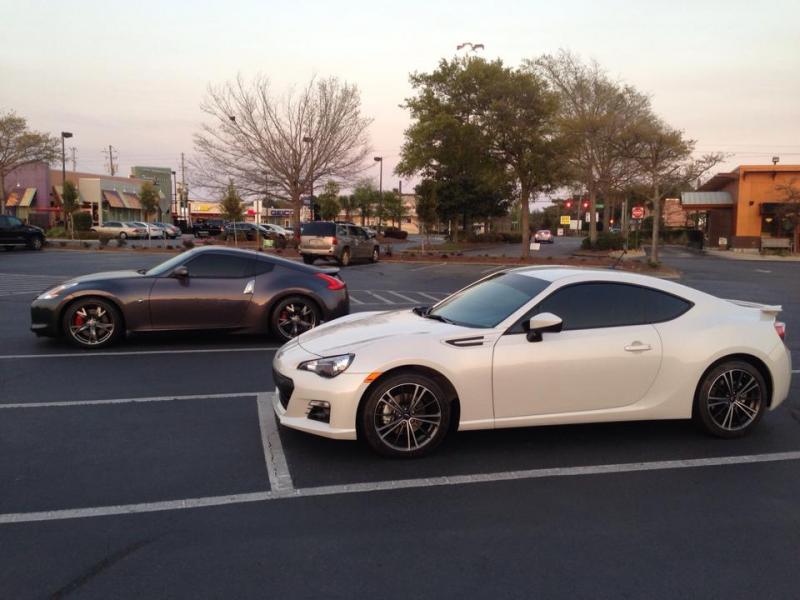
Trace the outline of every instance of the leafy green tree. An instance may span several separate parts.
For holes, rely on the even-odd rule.
[[[336,220],[340,211],[340,206],[337,198],[341,187],[334,180],[329,180],[324,187],[323,193],[318,196],[317,201],[319,206],[320,214],[323,220]]]
[[[144,215],[144,220],[148,222],[150,214],[157,210],[159,205],[159,195],[153,182],[149,181],[144,181],[140,189],[139,197]]]
[[[355,205],[360,215],[361,225],[365,225],[367,220],[373,215],[373,207],[377,200],[378,191],[375,188],[371,180],[365,179],[359,182],[355,187],[353,197]]]
[[[46,133],[34,131],[28,128],[26,119],[11,111],[0,115],[0,214],[5,212],[6,193],[5,186],[5,179],[13,170],[30,163],[43,161],[49,163],[55,162],[60,155],[60,140]]]
[[[353,213],[358,209],[355,199],[354,195],[340,195],[338,198],[338,203],[341,208],[345,213],[345,220],[351,221]]]
[[[437,183],[431,179],[424,179],[415,188],[416,197],[415,204],[416,214],[422,230],[428,237],[437,220]]]
[[[244,206],[236,188],[232,182],[230,182],[226,192],[220,203],[221,213],[224,219],[231,221],[242,221],[244,210]]]
[[[531,199],[534,193],[560,183],[563,178],[560,157],[563,150],[556,126],[558,99],[542,78],[532,71],[505,67],[501,60],[489,61],[473,58],[442,60],[434,73],[412,75],[410,80],[418,96],[406,100],[406,107],[411,111],[412,124],[406,132],[397,173],[408,176],[419,174],[440,183],[437,206],[441,217],[451,219],[458,213],[466,232],[471,220],[505,213],[512,194],[520,207],[523,232],[528,230]],[[521,250],[523,257],[529,254],[527,239],[523,239]]]
[[[396,226],[401,225],[406,212],[405,207],[402,202],[402,199],[399,193],[395,191],[385,191],[383,194],[382,207],[383,211],[382,220],[390,221]]]
[[[73,216],[79,207],[78,201],[79,195],[77,187],[71,181],[65,180],[62,191],[62,210],[64,214],[64,220],[70,232],[71,237],[74,237],[74,228]]]

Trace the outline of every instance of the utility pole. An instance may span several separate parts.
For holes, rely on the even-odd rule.
[[[114,163],[114,150],[112,145],[109,145],[107,151],[105,150],[102,151],[107,157],[109,165],[109,171],[111,176],[115,175],[116,171]]]
[[[186,189],[185,176],[185,157],[183,151],[181,154],[181,199],[186,209],[186,221],[188,226],[191,226],[191,216],[188,204],[188,194]]]

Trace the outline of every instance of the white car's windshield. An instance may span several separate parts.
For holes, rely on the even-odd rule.
[[[489,328],[496,326],[549,286],[550,282],[538,278],[516,273],[502,273],[479,282],[449,297],[430,311],[427,315],[457,324],[470,327]]]

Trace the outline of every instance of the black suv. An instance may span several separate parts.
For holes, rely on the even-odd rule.
[[[225,223],[223,220],[213,219],[209,219],[193,223],[192,228],[192,232],[196,237],[218,236],[223,230]]]
[[[38,227],[24,224],[17,217],[5,215],[0,215],[0,245],[7,250],[12,249],[17,246],[25,246],[34,250],[41,250],[44,245],[45,239],[45,235],[44,230]]]

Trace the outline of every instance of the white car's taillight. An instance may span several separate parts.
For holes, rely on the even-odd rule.
[[[785,338],[786,326],[784,322],[776,321],[775,320],[774,325],[776,332],[781,339],[781,340],[785,340]]]

